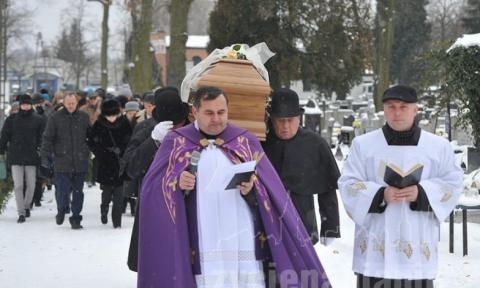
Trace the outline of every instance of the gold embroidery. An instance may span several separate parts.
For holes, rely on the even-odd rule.
[[[225,143],[223,139],[220,138],[216,138],[214,143],[216,144],[214,145],[221,146]]]
[[[440,201],[443,203],[448,201],[452,196],[453,193],[449,191],[447,193],[446,191]]]
[[[374,249],[374,251],[378,251],[382,256],[383,258],[385,255],[385,248],[384,241],[375,240]]]
[[[200,145],[203,147],[207,147],[209,145],[209,141],[205,138],[202,138],[200,141]]]
[[[193,265],[195,262],[196,251],[192,249],[191,252],[191,261]]]
[[[427,243],[422,243],[422,254],[424,255],[428,262],[430,259],[431,253],[429,247]]]
[[[259,238],[260,242],[260,245],[262,249],[264,248],[265,244],[265,242],[267,239],[265,236],[264,232],[260,232]]]
[[[404,247],[403,251],[409,259],[412,256],[413,252],[413,251],[412,247],[410,243],[407,243],[406,247]]]
[[[450,185],[446,185],[441,187],[441,191],[444,193],[440,201],[443,203],[448,201],[453,195],[452,189],[451,189]]]
[[[367,242],[365,238],[364,237],[361,241],[360,245],[359,246],[361,250],[361,253],[364,254],[368,247],[367,246]]]
[[[413,249],[411,243],[408,241],[402,240],[399,240],[395,241],[397,244],[397,252],[402,252],[408,257],[406,258],[411,258],[411,257],[413,254]]]
[[[348,186],[347,190],[349,195],[353,197],[357,196],[357,195],[360,191],[365,190],[367,189],[366,185],[362,182],[358,182],[353,184],[349,186]]]

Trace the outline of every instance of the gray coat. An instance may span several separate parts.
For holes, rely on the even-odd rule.
[[[89,150],[87,144],[87,132],[89,128],[89,119],[88,114],[77,109],[74,113],[70,113],[65,109],[61,109],[53,114],[49,119],[43,137],[43,141],[41,151],[42,162],[53,154],[54,168],[56,172],[71,173],[83,173],[87,172],[89,154]]]

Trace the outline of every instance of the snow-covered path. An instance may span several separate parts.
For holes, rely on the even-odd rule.
[[[100,191],[98,187],[85,188],[85,196],[83,230],[77,231],[71,230],[67,218],[63,226],[56,226],[54,218],[56,212],[53,191],[47,191],[42,206],[34,209],[30,218],[23,224],[16,224],[17,217],[14,199],[10,199],[5,211],[0,217],[0,288],[48,288],[65,287],[70,288],[103,287],[127,288],[136,286],[136,274],[128,270],[126,262],[133,218],[128,213],[123,216],[121,229],[112,229],[110,218],[107,225],[101,225],[99,213]],[[441,234],[439,272],[436,283],[436,288],[465,287],[477,287],[480,282],[480,225],[469,223],[469,256],[462,258],[461,225],[456,223],[455,248],[456,254],[448,254],[448,223],[443,223]],[[355,277],[351,271],[353,236],[354,224],[346,215],[341,204],[341,228],[342,238],[335,241],[331,246],[325,247],[317,244],[316,249],[334,287],[355,287]]]

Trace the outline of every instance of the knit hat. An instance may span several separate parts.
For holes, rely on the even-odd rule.
[[[113,99],[108,99],[110,100],[103,101],[101,107],[101,115],[106,116],[111,116],[120,114],[120,104],[117,100]]]
[[[139,103],[135,101],[131,101],[127,102],[125,106],[125,110],[124,110],[125,112],[132,111],[137,111],[141,110],[139,108]]]

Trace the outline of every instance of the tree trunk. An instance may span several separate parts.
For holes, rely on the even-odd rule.
[[[382,98],[383,92],[390,86],[390,68],[392,56],[392,50],[394,35],[394,14],[395,0],[378,0],[377,4],[378,22],[378,36],[379,38],[377,50],[377,59],[376,72],[378,79],[376,84],[374,100],[376,109],[377,112],[383,110],[383,103]]]
[[[2,81],[1,85],[2,89],[0,93],[2,96],[2,101],[4,106],[6,102],[5,96],[6,97],[7,71],[7,54],[8,40],[7,36],[8,14],[8,0],[2,0],[1,5],[2,18],[0,33],[2,34],[1,38],[2,46],[2,50],[1,48],[2,56],[1,54],[2,59],[1,64],[4,66],[0,66],[3,68],[1,72],[2,76],[0,77]]]
[[[131,32],[136,34],[137,36],[135,40],[133,52],[133,61],[134,65],[133,70],[133,79],[132,84],[133,92],[140,94],[151,89],[152,77],[152,53],[150,50],[150,35],[152,23],[153,0],[142,0],[141,13],[138,23],[138,30]]]
[[[189,9],[192,2],[192,0],[172,0],[170,6],[170,46],[168,50],[168,57],[167,80],[168,85],[180,88],[181,84],[186,73],[185,59],[186,42],[188,38],[187,26]]]
[[[109,30],[108,23],[109,15],[110,1],[109,0],[106,4],[102,4],[103,6],[103,11],[102,30],[101,53],[101,87],[106,90],[106,89],[108,85],[108,68],[107,64],[108,56],[107,51],[108,53],[108,36]]]

